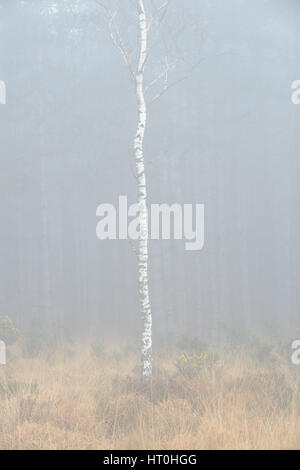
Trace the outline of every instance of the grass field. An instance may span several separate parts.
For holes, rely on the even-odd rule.
[[[292,366],[287,359],[271,348],[238,346],[232,347],[224,346],[218,350],[185,348],[160,348],[155,357],[155,372],[152,380],[144,384],[140,379],[139,358],[136,354],[136,345],[109,346],[92,340],[70,342],[50,350],[42,350],[30,357],[17,343],[10,348],[7,365],[0,367],[0,449],[228,449],[300,449],[300,366]]]

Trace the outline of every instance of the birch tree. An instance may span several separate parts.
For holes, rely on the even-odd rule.
[[[147,112],[144,91],[144,71],[147,55],[147,24],[144,4],[144,0],[138,0],[137,4],[138,8],[140,37],[139,38],[139,54],[138,65],[135,74],[136,91],[138,111],[138,117],[137,128],[134,143],[134,149],[138,189],[139,218],[140,226],[140,234],[138,254],[139,284],[139,290],[140,308],[143,325],[142,336],[142,358],[143,376],[147,377],[152,375],[152,316],[149,292],[148,271],[148,222],[147,199],[147,188],[144,159],[144,154],[143,147],[147,116]]]
[[[147,183],[144,156],[144,139],[147,121],[147,114],[148,106],[157,100],[172,86],[184,79],[186,75],[170,83],[169,78],[170,72],[175,66],[179,58],[178,50],[176,50],[177,57],[172,59],[168,42],[162,38],[162,31],[167,12],[171,1],[162,2],[159,6],[154,0],[135,0],[126,2],[125,8],[130,10],[132,4],[134,6],[138,35],[137,46],[130,50],[125,43],[124,37],[120,30],[120,12],[122,13],[120,1],[115,3],[115,9],[112,9],[112,2],[104,3],[96,0],[105,13],[111,40],[118,49],[127,67],[135,90],[137,110],[137,122],[133,145],[138,196],[139,216],[139,225],[140,229],[138,247],[135,251],[137,255],[140,312],[142,323],[142,374],[144,378],[152,376],[152,314],[149,289],[149,239],[147,193]],[[159,43],[165,45],[165,51],[162,55],[159,69],[151,70],[149,82],[145,85],[145,71],[151,50]],[[179,49],[173,36],[172,41],[173,49]],[[148,39],[150,30],[152,42],[150,45]]]

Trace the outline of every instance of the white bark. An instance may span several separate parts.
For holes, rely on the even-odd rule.
[[[117,20],[118,10],[112,11],[108,6],[109,2],[103,4],[101,0],[96,0],[106,13],[109,26],[110,36],[114,45],[119,49],[135,86],[137,100],[138,114],[137,128],[134,143],[134,149],[138,190],[140,234],[137,253],[138,263],[139,289],[140,311],[142,319],[142,372],[144,377],[152,376],[152,317],[149,293],[148,268],[148,225],[147,192],[144,158],[144,138],[147,116],[145,93],[149,92],[154,86],[162,82],[161,91],[147,101],[149,105],[155,101],[172,86],[187,77],[169,84],[169,72],[176,65],[177,59],[172,63],[165,57],[162,71],[155,76],[145,88],[144,85],[144,70],[148,53],[147,38],[151,23],[156,23],[156,31],[158,35],[169,4],[169,0],[163,3],[159,8],[155,8],[154,18],[150,18],[149,27],[147,25],[144,0],[136,0],[138,16],[139,32],[137,65],[132,57],[132,53],[128,50],[120,32]]]
[[[144,377],[148,377],[152,375],[152,317],[149,293],[148,270],[148,221],[147,198],[147,191],[143,149],[144,137],[147,116],[143,82],[144,80],[144,70],[147,54],[147,25],[144,4],[144,0],[137,0],[139,19],[139,28],[140,32],[139,41],[139,57],[137,69],[135,77],[136,91],[138,110],[138,120],[136,133],[134,141],[134,147],[137,177],[138,187],[138,196],[140,228],[140,232],[138,253],[139,291],[140,309],[142,320],[142,372]]]

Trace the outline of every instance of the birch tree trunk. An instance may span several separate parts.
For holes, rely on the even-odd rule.
[[[134,147],[137,177],[140,231],[138,254],[138,273],[139,291],[140,309],[142,320],[142,369],[143,377],[148,377],[152,375],[152,317],[149,293],[148,270],[148,221],[147,198],[147,191],[143,149],[145,128],[147,116],[143,82],[144,78],[144,70],[147,54],[147,25],[144,4],[144,0],[137,0],[139,20],[139,56],[135,79],[138,113],[137,129],[134,141]]]
[[[133,51],[126,47],[126,41],[124,41],[116,19],[120,8],[114,11],[109,8],[110,2],[105,3],[98,1],[99,6],[103,8],[107,16],[110,36],[113,43],[119,50],[135,85],[137,104],[138,117],[136,133],[134,140],[134,149],[138,190],[139,219],[140,231],[137,254],[138,258],[138,275],[140,310],[142,322],[142,373],[144,378],[152,376],[152,317],[149,293],[148,268],[148,225],[147,192],[144,158],[144,138],[147,116],[145,93],[157,86],[161,90],[156,94],[152,92],[152,98],[146,101],[150,104],[158,99],[172,86],[186,78],[185,76],[174,82],[169,84],[169,73],[178,60],[173,61],[168,59],[168,50],[164,59],[161,72],[152,71],[152,79],[144,88],[144,73],[145,65],[148,54],[147,43],[148,29],[144,4],[144,0],[135,0],[137,8],[139,33],[137,48],[137,54],[132,55]],[[150,25],[154,24],[156,40],[167,10],[170,0],[165,0],[158,9],[154,2],[149,2],[152,6],[152,12]],[[119,7],[123,2],[119,0]]]

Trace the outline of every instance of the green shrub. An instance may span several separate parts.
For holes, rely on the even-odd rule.
[[[17,328],[14,325],[12,320],[7,316],[0,316],[0,339],[6,343],[7,345],[11,344],[15,342],[19,336],[19,332]]]
[[[210,368],[217,362],[218,358],[217,352],[210,351],[206,351],[199,354],[197,353],[182,353],[176,361],[175,365],[178,371],[182,374],[189,377],[193,377],[197,375],[205,368]]]

